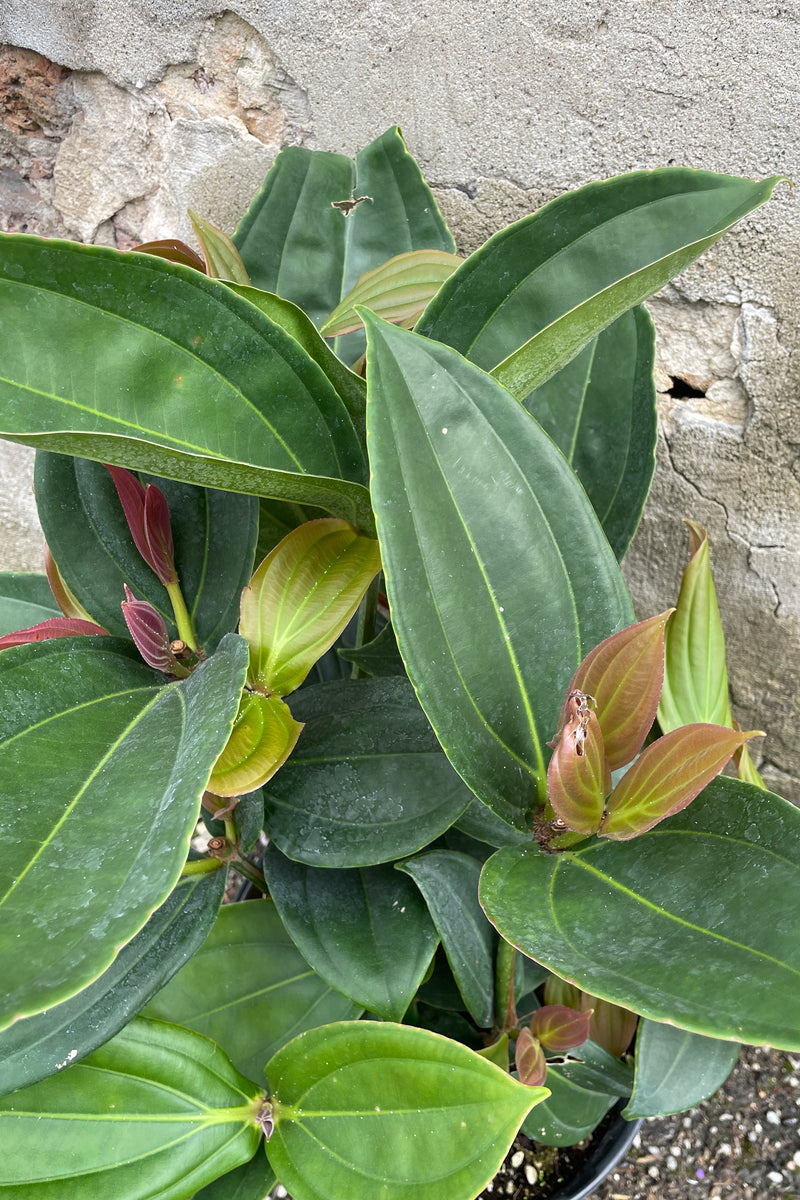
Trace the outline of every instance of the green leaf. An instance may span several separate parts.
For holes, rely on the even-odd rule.
[[[466,1007],[479,1027],[490,1028],[494,1022],[494,968],[496,937],[478,902],[478,883],[482,865],[469,855],[453,851],[431,851],[398,865],[398,869],[409,875],[419,888],[429,909]]]
[[[357,648],[349,648],[339,647],[337,651],[341,658],[356,665],[360,670],[369,675],[381,677],[394,676],[405,676],[405,667],[399,652],[392,626],[389,622],[372,641]]]
[[[713,1037],[800,1050],[800,945],[796,936],[796,915],[800,901],[800,810],[778,797],[727,777],[718,777],[689,807],[643,836],[624,843],[591,842],[559,855],[546,855],[531,847],[500,849],[485,866],[481,882],[481,903],[501,934],[527,954],[585,990],[646,1016]]]
[[[184,682],[154,688],[154,673],[131,662],[111,639],[66,639],[9,649],[0,654],[0,877],[4,882],[0,905],[0,959],[3,963],[5,993],[0,1028],[68,999],[100,976],[112,962],[120,946],[131,940],[172,891],[183,867],[207,778],[231,728],[246,670],[246,644],[235,635],[227,635],[217,653]]]
[[[332,1025],[303,1035],[282,1049],[266,1067],[277,1121],[267,1153],[277,1175],[296,1200],[374,1200],[379,1194],[396,1200],[471,1200],[494,1176],[525,1114],[548,1093],[546,1089],[524,1087],[497,1066],[461,1045],[420,1029],[370,1022]]]
[[[0,636],[26,628],[62,614],[54,598],[45,574],[1,572],[0,577]]]
[[[16,1022],[0,1034],[0,1092],[4,1093],[36,1082],[79,1060],[115,1035],[195,952],[210,930],[223,898],[226,874],[224,870],[183,879],[134,939],[121,949],[109,968],[92,984],[68,1000],[34,1016]]]
[[[203,252],[208,276],[215,279],[223,279],[247,286],[251,282],[237,250],[229,236],[191,210],[188,210],[188,215]]]
[[[97,462],[40,452],[36,458],[35,481],[37,506],[46,541],[66,583],[82,605],[108,632],[130,637],[120,607],[126,583],[140,599],[148,600],[163,617],[173,638],[178,636],[168,592],[135,547],[111,474]],[[181,585],[200,644],[209,651],[238,624],[239,597],[252,572],[258,524],[258,502],[254,497],[196,487],[146,475],[141,482],[157,484],[167,499],[175,547],[175,562]]]
[[[585,186],[566,194],[495,235],[463,264],[441,289],[418,324],[417,331],[448,344],[490,371],[521,400],[551,377],[617,317],[652,294],[691,263],[742,217],[768,200],[779,176],[759,182],[684,168],[667,168],[654,171],[640,171]]]
[[[669,1025],[640,1019],[637,1035],[635,1062],[636,1067],[634,1089],[623,1115],[630,1119],[658,1116],[680,1112],[695,1106],[713,1094],[725,1081],[736,1063],[739,1052],[739,1044],[710,1038]]]
[[[35,1085],[0,1098],[0,1142],[15,1149],[0,1161],[0,1192],[13,1200],[102,1200],[112,1196],[117,1200],[181,1200],[222,1174],[251,1159],[261,1136],[256,1121],[261,1105],[257,1086],[239,1074],[215,1044],[186,1030],[139,1018],[81,1063]]]
[[[363,536],[345,521],[325,517],[291,531],[260,564],[241,596],[240,632],[250,645],[249,685],[260,692],[284,696],[299,687],[316,661],[332,646],[354,614],[370,582],[380,569],[380,551],[375,539]]]
[[[236,797],[261,787],[285,762],[295,745],[302,728],[293,718],[288,706],[277,696],[268,696],[244,690],[237,715],[228,741],[215,764],[207,784],[208,790],[221,797]]]
[[[0,238],[0,311],[3,333],[3,370],[0,382],[0,433],[4,438],[196,484],[320,505],[369,529],[370,517],[362,449],[345,407],[321,369],[291,337],[223,283],[155,257],[17,235]]]
[[[233,237],[255,286],[296,303],[319,326],[366,272],[403,251],[431,248],[451,252],[455,249],[454,241],[423,178],[397,127],[392,127],[360,152],[354,162],[344,156],[293,147],[283,149]],[[349,200],[355,194],[372,198],[357,205],[347,216],[333,206],[336,202]]]
[[[530,842],[530,833],[516,829],[496,815],[492,810],[475,798],[455,824],[456,828],[476,840],[498,848],[505,845],[526,844]]]
[[[575,1079],[582,1085],[613,1096],[621,1098],[630,1096],[634,1085],[634,1070],[631,1062],[622,1062],[597,1042],[589,1039],[568,1055],[566,1061],[558,1065],[559,1073],[566,1079]]]
[[[311,866],[351,867],[376,865],[418,851],[446,830],[468,805],[471,794],[445,757],[407,679],[378,678],[370,680],[332,682],[301,690],[291,701],[294,718],[306,724],[295,752],[265,788],[265,825],[272,840],[288,857]]]
[[[352,332],[363,327],[363,322],[356,311],[356,306],[365,306],[386,321],[400,324],[405,328],[412,328],[428,303],[446,280],[463,260],[459,256],[437,250],[416,250],[397,255],[360,277],[353,288],[334,310],[321,328],[321,333],[328,338]]]
[[[657,433],[657,413],[653,368],[656,332],[647,310],[639,306],[622,315],[547,382],[525,398],[525,406],[559,446],[584,487],[617,558],[621,561],[637,528],[653,476]]]
[[[145,1015],[188,1027],[216,1041],[242,1073],[254,1079],[262,1079],[265,1062],[283,1045],[305,1029],[359,1016],[360,1008],[335,991],[308,966],[284,928],[271,900],[225,905],[204,944],[148,1006]]]
[[[427,910],[415,886],[389,866],[347,870],[314,869],[289,860],[271,843],[264,858],[264,873],[282,921],[297,948],[320,976],[358,1005],[388,1020],[401,1019],[429,967],[438,939]]]
[[[195,1194],[194,1200],[267,1200],[276,1181],[275,1174],[260,1147],[253,1158],[247,1163],[222,1176]]]
[[[561,699],[578,664],[592,646],[634,619],[624,580],[588,500],[568,464],[534,420],[500,386],[453,351],[367,315],[370,456],[377,526],[394,629],[411,680],[448,757],[473,791],[503,819],[521,828],[532,828],[533,811],[544,798],[547,741],[555,731]]]
[[[596,1090],[588,1080],[582,1077],[578,1065],[574,1064],[569,1078],[564,1074],[559,1066],[548,1065],[546,1084],[551,1093],[522,1124],[522,1132],[540,1144],[552,1146],[570,1146],[589,1136],[615,1102],[616,1096]]]

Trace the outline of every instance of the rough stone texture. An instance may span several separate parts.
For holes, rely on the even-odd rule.
[[[481,4],[459,0],[375,0],[347,5],[325,0],[239,0],[223,15],[211,0],[6,1],[0,14],[0,37],[10,44],[0,56],[0,225],[127,247],[142,239],[190,234],[184,211],[189,206],[231,231],[280,146],[291,142],[352,154],[393,122],[399,123],[466,252],[498,228],[571,186],[634,168],[679,163],[753,176],[781,173],[799,179],[800,8],[796,0],[700,0],[696,3],[576,0]],[[778,790],[800,801],[800,750],[793,735],[798,713],[794,682],[800,655],[800,446],[795,415],[800,389],[800,222],[797,193],[781,184],[772,202],[734,231],[652,304],[658,328],[662,426],[657,482],[626,570],[640,611],[653,612],[674,601],[688,542],[680,520],[688,515],[707,524],[726,631],[736,713],[745,726],[767,728],[766,772]],[[16,565],[6,538],[0,546],[0,566]]]

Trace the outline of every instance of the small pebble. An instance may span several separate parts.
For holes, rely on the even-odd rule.
[[[728,1156],[731,1154],[731,1148],[730,1144],[726,1143],[721,1143],[718,1148],[718,1154]]]
[[[672,1171],[676,1170],[678,1166],[678,1161],[674,1155],[671,1154],[667,1156],[666,1161],[667,1168]]]
[[[288,1194],[286,1189],[283,1185],[279,1184],[275,1187],[274,1196],[279,1200],[283,1200]]]
[[[767,1173],[767,1177],[771,1182],[776,1183],[783,1183],[783,1176],[781,1172],[775,1171],[771,1171]]]
[[[800,1151],[797,1151],[793,1156],[793,1161],[796,1166],[800,1166]]]
[[[521,1166],[525,1157],[524,1151],[519,1150],[513,1154],[510,1160],[510,1165],[515,1170]]]
[[[766,1120],[769,1124],[776,1125],[780,1125],[781,1119],[779,1113],[773,1110],[768,1110],[766,1113]]]
[[[659,1179],[659,1172],[657,1167],[653,1165],[648,1168],[648,1174],[651,1178],[655,1179]]]
[[[534,1186],[538,1181],[538,1173],[531,1163],[526,1163],[524,1169],[524,1173],[528,1183],[530,1186]]]

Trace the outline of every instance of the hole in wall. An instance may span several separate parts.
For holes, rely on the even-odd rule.
[[[706,392],[693,386],[683,379],[677,376],[672,379],[672,385],[668,390],[668,394],[672,397],[678,399],[702,398],[706,396]]]

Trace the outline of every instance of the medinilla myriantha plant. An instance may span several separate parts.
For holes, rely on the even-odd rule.
[[[769,196],[774,185],[681,168],[635,173],[580,188],[508,228],[464,261],[396,128],[350,159],[293,147],[281,153],[232,240],[194,217],[203,256],[172,240],[127,252],[13,235],[0,242],[0,436],[37,447],[36,499],[49,550],[46,575],[3,575],[0,595],[0,945],[5,994],[0,1012],[0,1196],[21,1200],[261,1199],[276,1176],[297,1200],[471,1200],[493,1175],[519,1128],[547,1144],[577,1141],[620,1099],[630,1117],[694,1105],[723,1081],[742,1041],[800,1050],[800,948],[794,929],[800,886],[800,812],[762,787],[728,705],[724,652],[704,530],[692,524],[692,556],[675,609],[636,623],[619,564],[636,529],[652,477],[656,431],[652,324],[642,302]],[[230,864],[259,886],[264,898],[220,906]],[[718,774],[733,755],[740,778]],[[193,838],[202,814],[211,841]]]

